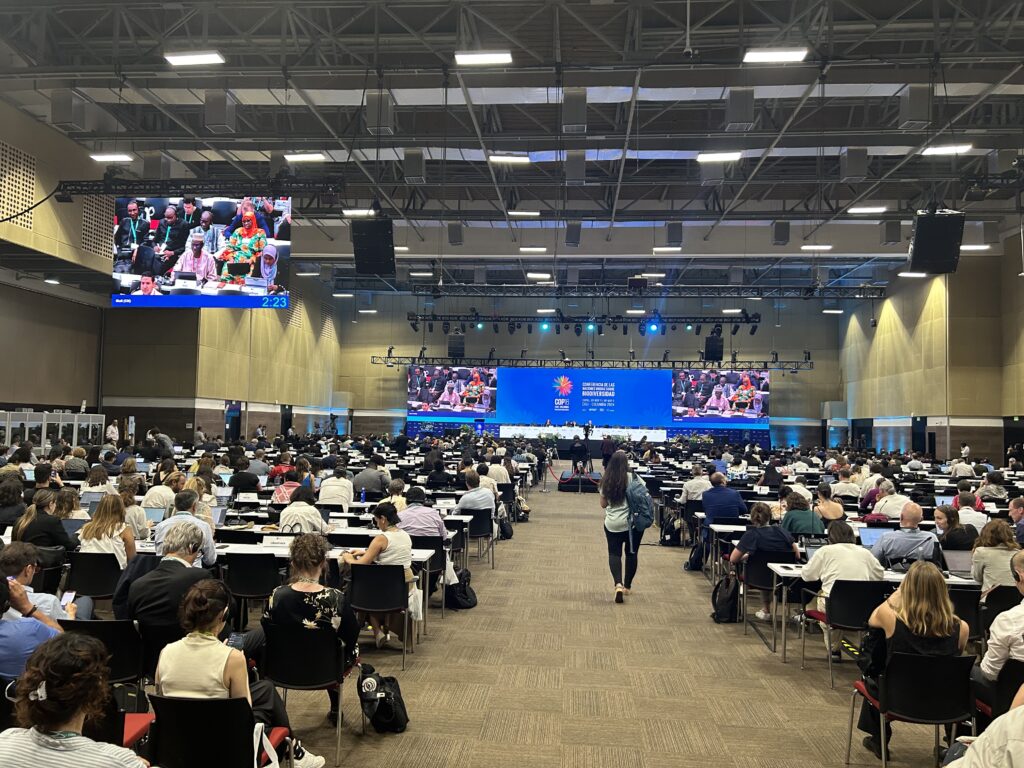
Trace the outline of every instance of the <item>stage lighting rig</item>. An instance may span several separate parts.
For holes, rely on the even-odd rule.
[[[560,349],[558,351],[561,357],[561,361],[565,361],[568,359],[564,350]]]
[[[731,363],[735,366],[737,362],[738,358],[738,353],[736,350],[732,350],[731,355]]]
[[[581,336],[583,329],[582,324],[577,322],[574,326],[573,329],[576,336],[579,337]]]
[[[811,360],[811,352],[807,350],[803,350],[803,358],[805,362],[810,362]]]
[[[663,354],[662,361],[663,362],[667,362],[670,356],[671,352],[670,350],[666,349]]]
[[[393,357],[394,347],[394,345],[390,345],[387,349],[387,354],[385,355],[389,358]]]
[[[528,349],[526,348],[522,348],[524,349],[521,349],[520,359],[525,359]]]
[[[419,359],[424,359],[426,354],[427,346],[426,347],[425,345],[420,347],[419,354]]]
[[[770,354],[771,356],[771,362],[776,363],[778,362],[779,358],[778,352],[773,350],[772,350]]]
[[[734,336],[738,333],[740,329],[740,325],[738,324],[734,324],[731,329],[731,335]]]

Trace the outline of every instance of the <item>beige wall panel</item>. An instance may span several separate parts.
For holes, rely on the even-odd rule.
[[[106,311],[103,366],[103,397],[196,397],[196,343],[199,313],[195,310],[120,309]]]
[[[1022,269],[1020,236],[1012,236],[1004,242],[1005,257],[1001,260],[999,269],[1000,283],[1001,315],[1002,415],[1011,416],[1024,414],[1024,298],[1020,295],[1024,287],[1024,279],[1017,276]]]

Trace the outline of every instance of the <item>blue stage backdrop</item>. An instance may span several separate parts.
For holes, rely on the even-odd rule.
[[[768,372],[723,371],[712,373],[667,370],[550,368],[435,368],[410,366],[407,375],[408,413],[410,422],[478,422],[478,426],[495,424],[554,425],[592,422],[596,427],[607,426],[664,428],[683,434],[705,430],[768,430]]]

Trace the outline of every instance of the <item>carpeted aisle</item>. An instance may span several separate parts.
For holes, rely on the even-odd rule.
[[[539,492],[530,493],[531,523],[516,526],[514,539],[498,544],[497,570],[471,559],[470,566],[480,605],[464,612],[431,613],[429,631],[402,673],[399,652],[364,651],[364,660],[399,678],[412,723],[405,734],[360,734],[354,679],[342,691],[345,715],[341,761],[346,766],[508,768],[530,764],[531,768],[815,768],[842,765],[854,665],[848,662],[837,668],[837,689],[830,691],[820,635],[813,636],[814,655],[806,671],[799,670],[799,645],[792,632],[787,666],[751,633],[744,638],[741,625],[716,625],[708,618],[710,587],[704,577],[680,571],[687,549],[643,546],[633,593],[622,606],[613,603],[597,496]],[[327,694],[291,692],[288,707],[300,739],[334,764],[334,734],[326,720]],[[892,765],[926,765],[931,748],[931,731],[925,726],[895,725]],[[881,764],[860,746],[861,735],[855,731],[852,764]]]

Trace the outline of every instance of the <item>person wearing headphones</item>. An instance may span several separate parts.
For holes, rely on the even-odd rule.
[[[182,520],[168,530],[163,540],[163,557],[158,567],[131,583],[128,598],[128,618],[147,624],[174,625],[178,624],[178,610],[183,597],[193,584],[210,577],[210,572],[192,565],[202,556],[205,535],[197,520]]]
[[[1008,659],[1024,661],[1024,602],[997,615],[990,627],[986,653],[980,663],[973,668],[971,677],[974,684],[975,694],[978,699],[990,705],[995,701],[996,679]],[[1010,561],[1011,574],[1017,589],[1024,597],[1024,549],[1015,553]]]

